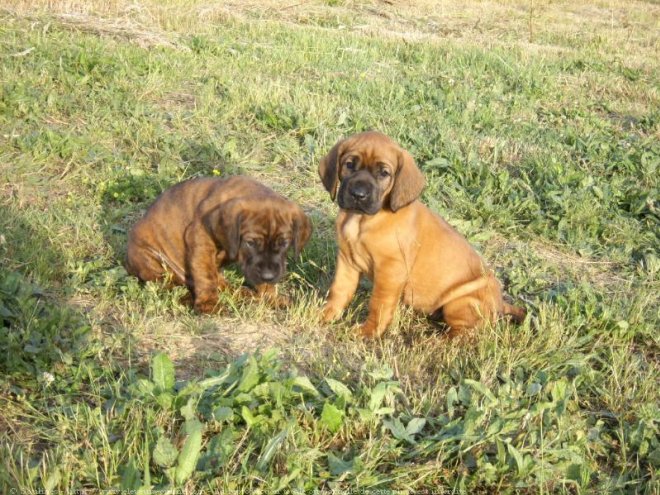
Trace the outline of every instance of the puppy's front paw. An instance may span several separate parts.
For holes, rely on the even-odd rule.
[[[268,299],[269,304],[279,309],[284,309],[289,307],[292,303],[291,299],[287,296],[278,294],[273,298]]]
[[[197,312],[206,314],[215,312],[218,303],[217,299],[208,298],[203,300],[197,299],[194,304],[194,307]]]
[[[273,292],[266,293],[261,296],[264,301],[270,306],[277,309],[285,309],[291,305],[291,300],[286,296],[280,295],[273,291]]]
[[[366,339],[371,339],[379,337],[380,333],[376,327],[376,326],[367,321],[363,324],[358,327],[358,333],[359,337]]]
[[[342,310],[338,310],[333,306],[329,304],[326,304],[322,311],[322,316],[321,318],[323,323],[329,323],[339,318]]]
[[[256,292],[252,291],[253,297],[259,297],[265,301],[270,306],[274,308],[281,309],[288,308],[291,304],[291,300],[286,296],[278,294],[275,286],[270,284],[261,284],[256,287]]]

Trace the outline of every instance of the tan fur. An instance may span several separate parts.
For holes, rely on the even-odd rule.
[[[343,140],[320,162],[319,171],[326,189],[334,196],[342,181],[351,181],[351,172],[343,170],[343,164],[347,159],[360,164],[354,174],[368,169],[375,176],[375,168],[394,167],[391,183],[381,192],[382,207],[376,214],[370,215],[358,211],[341,209],[336,222],[336,230],[339,250],[335,275],[323,313],[323,320],[328,322],[338,318],[353,297],[361,274],[373,280],[373,292],[369,305],[369,314],[360,331],[363,337],[379,337],[390,323],[399,300],[429,315],[442,311],[443,318],[454,334],[495,320],[503,315],[511,315],[517,322],[524,318],[526,310],[504,303],[500,283],[468,242],[443,219],[417,200],[423,186],[423,177],[411,156],[385,135],[369,131]],[[378,182],[385,187],[387,179]]]

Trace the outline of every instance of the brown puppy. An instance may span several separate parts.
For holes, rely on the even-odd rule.
[[[297,256],[311,235],[311,223],[300,207],[256,181],[246,177],[236,176],[228,178],[199,178],[180,183],[163,192],[129,234],[126,268],[129,272],[144,281],[165,279],[171,273],[173,283],[188,286],[192,294],[195,308],[201,312],[211,312],[218,302],[217,289],[224,289],[228,284],[218,269],[229,262],[238,262],[247,281],[254,285],[259,295],[276,300],[274,285],[286,271],[286,253],[291,246]]]
[[[430,315],[441,315],[453,334],[492,321],[503,315],[510,315],[517,321],[524,319],[525,311],[504,302],[500,284],[468,242],[443,219],[417,200],[426,182],[410,154],[384,135],[377,132],[364,132],[338,142],[320,162],[319,173],[325,187],[341,209],[336,222],[339,251],[335,275],[323,313],[323,319],[327,322],[338,318],[355,293],[361,273],[368,276],[374,283],[367,319],[359,331],[363,337],[379,337],[389,324],[399,301]]]

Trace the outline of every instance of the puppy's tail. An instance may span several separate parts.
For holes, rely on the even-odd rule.
[[[519,324],[523,322],[526,316],[527,312],[525,308],[520,307],[509,304],[505,302],[503,308],[503,314],[509,317],[510,320],[517,324]]]

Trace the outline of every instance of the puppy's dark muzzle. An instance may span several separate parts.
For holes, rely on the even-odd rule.
[[[274,284],[278,282],[282,277],[285,271],[285,267],[283,261],[278,260],[278,261],[270,263],[263,263],[245,267],[244,270],[245,277],[248,282],[255,285],[264,284],[262,283]]]
[[[338,201],[339,206],[344,209],[357,211],[368,214],[374,214],[378,212],[380,208],[380,204],[375,186],[364,180],[354,180],[343,182],[340,187],[340,191]]]
[[[357,203],[364,203],[371,195],[371,187],[364,183],[360,182],[349,185],[349,193],[353,200]]]

